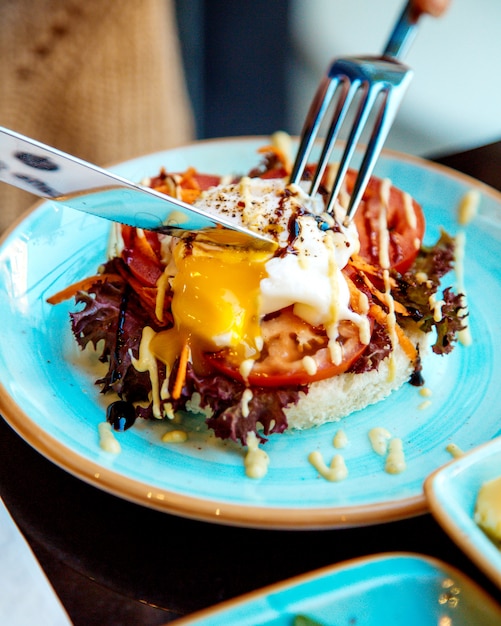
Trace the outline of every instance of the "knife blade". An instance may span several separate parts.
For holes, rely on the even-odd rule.
[[[22,189],[37,196],[64,206],[116,222],[143,229],[176,236],[191,233],[204,232],[228,245],[246,245],[263,248],[276,246],[273,241],[230,220],[205,212],[191,205],[124,178],[104,169],[9,129],[0,126],[0,181]]]

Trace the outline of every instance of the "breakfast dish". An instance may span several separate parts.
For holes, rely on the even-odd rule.
[[[80,353],[67,322],[75,304],[69,300],[53,306],[46,300],[72,284],[93,274],[107,256],[109,223],[43,202],[4,237],[0,251],[0,303],[6,331],[0,338],[0,412],[21,435],[45,456],[88,482],[126,498],[173,513],[217,522],[262,527],[308,528],[373,523],[413,515],[426,509],[421,483],[428,474],[451,458],[446,446],[452,441],[465,450],[492,438],[498,430],[495,418],[496,397],[495,372],[500,370],[499,356],[492,348],[499,324],[491,303],[501,301],[499,269],[490,262],[499,246],[499,194],[474,181],[426,162],[387,152],[380,161],[376,175],[407,191],[424,209],[427,224],[425,246],[438,240],[441,228],[453,235],[459,230],[456,208],[465,194],[473,189],[482,196],[479,214],[467,228],[464,284],[468,295],[471,346],[458,345],[445,359],[430,350],[423,358],[427,399],[421,393],[422,388],[404,384],[384,400],[354,414],[355,419],[302,430],[289,429],[276,437],[271,433],[263,447],[270,459],[267,474],[261,480],[246,480],[242,442],[216,438],[199,417],[190,414],[182,425],[164,420],[139,420],[124,433],[111,433],[122,452],[114,455],[101,449],[98,430],[110,401],[97,392],[94,380],[107,372],[92,351]],[[200,172],[226,172],[237,175],[255,168],[257,150],[267,142],[264,138],[200,143],[177,150],[152,155],[116,166],[116,173],[137,181],[162,169],[184,172],[193,166]],[[380,426],[402,443],[406,469],[397,475],[385,471],[385,458],[374,452],[367,433]],[[315,451],[328,461],[340,451],[332,445],[342,424],[346,437],[342,452],[348,473],[346,479],[335,483],[323,479],[307,459]],[[187,441],[177,442],[178,430],[186,430]]]
[[[78,308],[71,313],[71,329],[81,349],[91,346],[109,369],[97,382],[105,393],[117,394],[120,399],[109,404],[108,421],[117,432],[129,429],[138,417],[181,424],[183,412],[199,415],[219,439],[230,439],[252,449],[253,457],[260,459],[255,445],[290,428],[299,430],[335,421],[382,399],[411,379],[413,385],[423,386],[422,357],[428,349],[441,356],[449,354],[466,325],[467,310],[463,295],[441,285],[441,279],[452,271],[456,254],[455,240],[444,232],[432,246],[422,246],[426,220],[418,203],[388,180],[372,177],[353,222],[345,224],[346,209],[356,173],[351,171],[332,212],[325,209],[334,165],[327,169],[318,193],[312,198],[300,184],[289,184],[291,158],[288,137],[278,134],[270,145],[261,147],[259,164],[243,176],[206,174],[192,167],[182,173],[163,170],[145,182],[154,189],[193,204],[198,209],[224,218],[266,237],[274,244],[271,249],[226,243],[226,233],[219,230],[176,237],[121,225],[115,226],[109,258],[96,273],[48,298],[53,305],[74,296]],[[264,469],[253,462],[248,475],[262,477]]]
[[[478,624],[493,626],[501,620],[501,608],[475,583],[454,568],[438,560],[414,554],[388,553],[350,561],[307,574],[243,596],[177,621],[178,626],[210,626],[225,623],[242,623],[248,626],[267,623],[279,626],[324,626],[362,623],[366,626],[398,626],[404,623],[410,626],[421,626],[425,624],[452,624],[459,626]]]

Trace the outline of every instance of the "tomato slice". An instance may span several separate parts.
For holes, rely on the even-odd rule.
[[[283,310],[261,323],[264,346],[259,359],[255,362],[251,371],[246,380],[251,386],[274,387],[297,385],[304,385],[344,373],[368,347],[360,342],[359,330],[352,322],[342,321],[339,328],[342,357],[340,364],[334,364],[331,359],[328,344],[328,338],[323,328],[315,328],[294,314],[291,307]],[[239,363],[228,349],[205,356],[214,368],[237,380],[245,380],[239,370]]]
[[[122,252],[122,258],[135,278],[137,278],[142,285],[154,288],[163,272],[163,268],[159,256],[159,245],[157,236],[147,231],[143,231],[141,237],[135,229],[130,233],[123,229],[123,234],[127,233],[126,238],[124,235],[124,248]]]
[[[267,179],[278,179],[287,177],[290,173],[283,167],[276,167],[263,173],[260,177],[260,178]]]
[[[424,235],[425,223],[423,212],[419,204],[398,188],[391,186],[389,194],[389,201],[387,209],[387,225],[389,233],[389,257],[390,267],[402,274],[411,267],[417,255]],[[360,244],[360,250],[359,255],[365,260],[374,265],[380,266],[380,214],[383,207],[381,196],[382,186],[387,184],[380,179],[372,176],[365,191],[361,202],[354,219],[359,234]],[[346,180],[348,192],[352,189],[356,176],[356,172],[348,171]]]
[[[221,180],[220,176],[213,175],[196,172],[193,176],[199,186],[200,190],[207,190],[212,187],[220,184]]]

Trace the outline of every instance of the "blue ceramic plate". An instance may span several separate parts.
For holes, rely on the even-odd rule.
[[[66,286],[95,272],[106,256],[109,222],[45,202],[40,204],[5,236],[0,246],[0,305],[2,328],[0,334],[0,412],[25,440],[52,461],[84,480],[127,499],[176,514],[216,522],[266,528],[319,528],[377,523],[415,515],[427,510],[422,486],[427,475],[451,459],[445,447],[452,442],[465,451],[500,434],[497,382],[501,373],[501,351],[493,349],[501,330],[501,318],[496,310],[501,302],[499,254],[501,247],[501,194],[450,170],[400,154],[388,153],[379,162],[378,172],[414,196],[423,206],[428,220],[427,240],[434,243],[442,226],[453,235],[458,231],[456,208],[464,193],[474,188],[482,195],[478,217],[466,228],[465,282],[470,302],[470,318],[473,343],[467,348],[460,346],[447,358],[427,357],[423,366],[427,388],[433,392],[425,409],[418,388],[406,385],[384,402],[352,415],[340,423],[271,437],[265,448],[271,460],[267,476],[260,480],[246,479],[243,464],[244,454],[240,446],[215,440],[195,418],[187,425],[191,435],[185,444],[164,444],[160,439],[168,427],[164,424],[140,423],[119,436],[122,452],[117,456],[100,450],[97,429],[105,414],[105,402],[93,382],[97,373],[88,369],[72,338],[68,318],[72,302],[49,306],[46,299]],[[201,171],[225,174],[248,172],[259,160],[256,149],[267,142],[266,137],[204,142],[127,162],[113,168],[118,173],[135,181],[156,173],[161,166],[178,171],[193,165]],[[367,438],[370,428],[381,425],[403,441],[407,471],[393,476],[384,472],[384,459],[374,453]],[[333,436],[341,426],[350,442],[342,452],[349,472],[346,481],[333,483],[320,478],[307,459],[309,452],[319,449],[328,463],[336,451],[332,444]]]
[[[485,534],[477,525],[474,520],[475,503],[480,488],[484,482],[501,477],[501,437],[481,446],[451,462],[444,467],[435,471],[425,482],[425,492],[431,512],[444,529],[464,552],[501,588],[501,551]]]
[[[178,621],[179,626],[235,624],[246,626],[265,624],[272,626],[293,626],[299,616],[305,616],[319,626],[346,624],[362,624],[366,626],[422,626],[426,624],[453,624],[457,626],[495,626],[501,622],[501,608],[482,589],[458,571],[439,561],[411,554],[390,553],[351,561],[302,576],[244,596]]]

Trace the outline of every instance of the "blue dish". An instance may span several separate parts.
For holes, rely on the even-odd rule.
[[[479,527],[474,520],[475,505],[479,489],[484,482],[501,477],[501,436],[495,440],[481,446],[451,462],[446,466],[435,471],[425,482],[425,492],[431,512],[444,529],[464,552],[501,588],[501,550]]]
[[[160,440],[168,426],[162,423],[138,423],[124,433],[117,434],[123,452],[117,456],[106,453],[99,447],[98,424],[104,420],[107,401],[95,386],[96,372],[90,371],[71,335],[68,317],[72,302],[50,306],[47,298],[72,283],[94,273],[106,257],[109,222],[43,201],[5,235],[0,245],[0,413],[27,442],[53,462],[87,482],[119,496],[167,512],[214,522],[266,528],[321,528],[378,523],[423,513],[427,508],[422,483],[431,472],[451,460],[446,448],[451,441],[466,451],[501,434],[497,381],[501,374],[501,351],[494,349],[501,330],[497,307],[501,302],[501,270],[498,260],[501,241],[501,195],[476,181],[428,162],[394,153],[385,153],[379,162],[377,173],[410,193],[423,205],[427,219],[427,242],[435,242],[442,226],[453,235],[459,230],[455,208],[465,193],[472,188],[481,194],[479,216],[467,227],[465,281],[469,298],[472,346],[458,346],[449,357],[424,357],[425,386],[432,391],[429,408],[422,408],[423,398],[416,387],[405,385],[388,399],[338,422],[305,431],[272,436],[265,448],[271,460],[267,476],[257,481],[245,477],[242,447],[215,439],[197,417],[188,420],[189,440],[183,444],[166,444]],[[256,150],[267,142],[267,138],[209,141],[137,159],[115,166],[114,171],[134,181],[157,173],[162,166],[177,172],[194,165],[202,172],[228,174],[246,173],[260,160]],[[384,472],[384,459],[373,452],[367,434],[373,426],[383,426],[403,441],[407,470],[395,476]],[[349,472],[347,480],[333,484],[320,478],[306,458],[312,450],[320,450],[328,463],[336,451],[331,443],[339,427],[345,431],[349,444],[342,452]]]
[[[323,626],[346,624],[359,624],[365,626],[422,626],[426,624],[453,624],[457,626],[494,626],[501,623],[501,608],[483,590],[457,570],[439,561],[417,555],[396,553],[379,555],[351,561],[302,576],[247,595],[175,622],[179,626],[219,626],[223,624],[285,626],[292,626],[297,615],[304,615]]]

